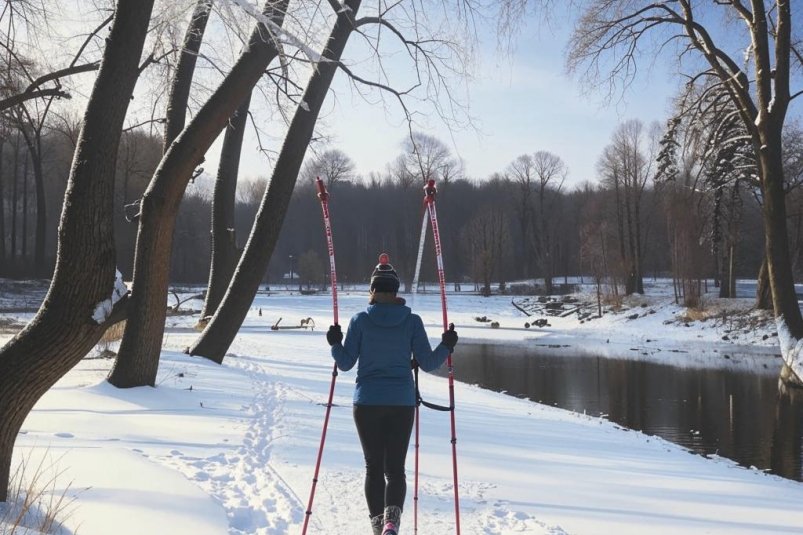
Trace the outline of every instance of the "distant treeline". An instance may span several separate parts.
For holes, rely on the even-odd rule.
[[[563,283],[563,277],[580,275],[595,276],[624,285],[636,264],[641,276],[666,275],[679,271],[677,224],[677,194],[646,181],[638,192],[624,182],[607,181],[602,166],[600,180],[569,189],[556,180],[545,183],[521,167],[522,160],[486,179],[466,179],[458,173],[439,177],[437,198],[445,265],[449,282],[477,285],[478,289],[517,280],[540,279],[539,285]],[[330,201],[339,279],[345,282],[367,281],[379,253],[386,250],[408,289],[413,279],[423,216],[423,177],[401,172],[391,163],[384,174],[329,180]],[[50,276],[56,252],[56,233],[75,139],[69,128],[53,129],[42,137],[41,177],[35,177],[32,156],[20,133],[2,140],[0,164],[0,276],[10,277]],[[265,279],[268,284],[289,284],[289,272],[293,271],[294,284],[324,285],[329,270],[319,204],[313,182],[314,169],[308,166],[299,181]],[[139,200],[161,155],[161,139],[139,130],[125,132],[118,155],[115,200],[115,226],[119,269],[127,280],[131,278]],[[211,188],[190,187],[180,207],[173,249],[171,278],[175,282],[206,283],[210,262]],[[713,243],[717,236],[706,217],[711,208],[705,194],[684,198],[682,208],[696,227],[686,238],[693,253],[683,264],[683,277],[717,277]],[[764,255],[760,209],[753,194],[746,189],[740,193],[742,208],[739,236],[734,241],[732,272],[741,277],[756,277]],[[245,244],[265,186],[265,180],[243,180],[238,187],[235,230],[238,246]],[[36,261],[37,222],[36,181],[41,179],[45,200],[43,260]],[[420,279],[435,282],[436,276],[431,234],[428,230]],[[795,243],[800,239],[794,224],[790,225]],[[630,247],[637,236],[638,250]]]

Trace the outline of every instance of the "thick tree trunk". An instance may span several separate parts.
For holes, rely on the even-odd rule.
[[[201,318],[205,318],[214,314],[222,299],[234,272],[239,256],[234,229],[235,198],[241,151],[251,98],[249,94],[232,117],[226,130],[223,142],[212,204],[212,222],[211,237],[212,253],[208,288]]]
[[[156,378],[165,322],[170,258],[175,221],[179,205],[194,170],[202,162],[205,153],[225,126],[231,116],[256,84],[269,64],[277,55],[276,43],[266,40],[270,34],[260,22],[254,31],[248,44],[229,74],[170,147],[159,165],[143,198],[137,240],[129,317],[116,361],[109,377],[110,383],[120,388],[154,385]],[[282,25],[288,0],[269,1],[263,12],[278,25]]]
[[[184,128],[186,111],[195,68],[196,62],[205,31],[212,5],[212,0],[197,0],[196,6],[185,34],[183,47],[172,82],[166,110],[166,120],[164,136],[163,154],[167,152],[170,145]]]
[[[796,377],[795,383],[803,384],[803,357],[797,344],[803,337],[803,322],[795,289],[789,249],[787,228],[780,131],[776,138],[765,143],[759,151],[764,180],[763,188],[764,200],[763,208],[767,269],[772,297],[774,314],[778,323],[782,354],[786,363]]]
[[[69,179],[59,231],[57,263],[49,291],[36,317],[0,351],[0,501],[6,501],[13,444],[25,418],[38,399],[85,355],[98,340],[111,321],[93,318],[98,305],[112,296],[115,279],[115,256],[112,226],[113,187],[116,155],[123,122],[138,74],[138,63],[142,50],[152,7],[151,0],[120,0],[99,71],[86,112]]]
[[[347,8],[340,13],[327,41],[327,46],[323,54],[324,60],[319,62],[307,85],[302,100],[307,105],[297,107],[267,190],[264,195],[248,241],[228,290],[215,315],[194,345],[189,350],[190,354],[203,356],[220,363],[236,335],[249,309],[274,249],[305,153],[311,139],[318,116],[352,29],[350,17],[356,15],[361,0],[348,0],[344,3]]]

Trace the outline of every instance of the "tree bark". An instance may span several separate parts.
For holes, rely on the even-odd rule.
[[[220,159],[212,204],[212,221],[211,238],[212,252],[208,288],[201,318],[205,318],[214,314],[222,299],[234,272],[239,256],[234,229],[235,199],[236,189],[243,138],[246,127],[251,95],[249,94],[232,117],[226,129]]]
[[[762,310],[773,310],[773,301],[769,278],[769,270],[768,272],[766,252],[757,277],[756,301],[755,308]]]
[[[170,145],[184,128],[187,106],[198,54],[211,10],[212,0],[197,0],[196,6],[185,34],[183,46],[172,82],[166,110],[166,120],[164,136],[163,154],[167,152]]]
[[[778,139],[764,144],[759,152],[759,160],[762,167],[764,180],[763,187],[764,200],[763,207],[767,269],[775,318],[788,329],[788,334],[796,341],[803,338],[803,322],[795,289],[789,250],[786,216],[785,195],[783,184],[783,171],[780,132],[777,133]],[[793,348],[781,348],[787,364],[797,376],[796,382],[803,384],[803,355],[794,353]]]
[[[97,304],[112,296],[116,269],[112,219],[113,187],[116,154],[123,123],[138,74],[138,61],[141,54],[153,4],[152,0],[120,0],[99,71],[85,115],[83,126],[71,169],[59,231],[57,263],[49,291],[35,318],[0,351],[0,502],[7,499],[12,450],[18,432],[25,418],[40,397],[81,359],[98,340],[111,321],[97,322],[92,316]]]
[[[341,11],[330,34],[323,56],[324,60],[319,62],[307,85],[302,100],[306,105],[297,107],[267,190],[264,195],[248,241],[228,290],[216,313],[197,341],[189,350],[190,354],[203,356],[220,363],[242,324],[252,302],[276,244],[281,227],[306,150],[310,142],[319,113],[337,68],[338,63],[353,28],[350,18],[356,15],[361,0],[347,0],[344,5],[349,8]]]
[[[258,23],[246,47],[230,72],[210,98],[171,145],[158,167],[142,200],[134,265],[133,286],[128,320],[117,358],[109,377],[110,383],[121,388],[155,385],[164,330],[169,273],[169,262],[178,207],[194,170],[203,160],[204,155],[236,109],[256,84],[269,64],[278,54],[276,47],[262,23]],[[267,1],[263,13],[279,26],[283,23],[288,0]]]

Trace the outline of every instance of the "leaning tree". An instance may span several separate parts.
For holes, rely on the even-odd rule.
[[[248,42],[235,64],[215,91],[173,142],[160,163],[141,201],[132,291],[126,328],[109,381],[117,387],[154,386],[163,337],[166,314],[165,302],[168,288],[170,254],[178,208],[187,186],[210,146],[226,125],[232,115],[257,83],[272,60],[278,55],[279,37],[289,0],[267,0],[259,20]]]
[[[97,342],[120,309],[120,283],[116,283],[116,264],[112,221],[115,160],[124,120],[139,72],[139,64],[153,4],[153,0],[119,0],[97,77],[87,106],[72,165],[59,228],[57,261],[49,290],[35,318],[0,350],[0,501],[6,501],[13,445],[24,420],[38,399],[59,379],[78,363]]]

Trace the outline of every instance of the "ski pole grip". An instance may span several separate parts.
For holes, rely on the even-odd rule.
[[[328,201],[328,193],[324,183],[319,176],[316,179],[317,195],[321,201]]]

